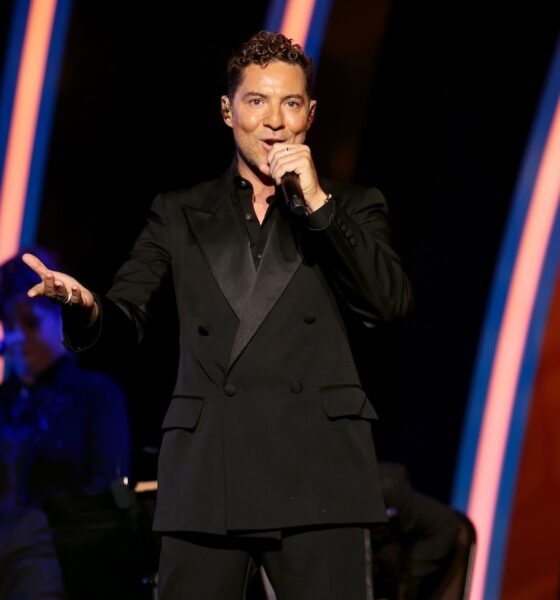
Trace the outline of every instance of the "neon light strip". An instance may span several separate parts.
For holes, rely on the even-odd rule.
[[[292,39],[297,43],[304,47],[306,43],[315,4],[315,0],[288,0],[286,4],[282,21],[280,28],[280,32]]]
[[[477,554],[472,586],[473,598],[482,598],[489,558],[489,551],[495,514],[496,503],[510,424],[525,345],[545,256],[556,214],[560,189],[560,172],[558,168],[560,153],[560,105],[556,112],[537,178],[513,274],[491,375],[473,478],[473,484],[469,501],[468,512],[477,527],[478,535]]]
[[[317,69],[326,27],[328,23],[331,5],[331,0],[316,0],[312,18],[311,25],[307,34],[305,45],[306,52],[313,57],[315,69]]]
[[[555,236],[560,230],[560,218],[558,206],[559,183],[554,193],[554,172],[551,168],[557,148],[555,139],[558,134],[558,104],[560,96],[560,40],[549,73],[548,79],[536,117],[531,138],[520,175],[490,299],[488,312],[481,340],[458,464],[453,503],[458,509],[467,510],[467,504],[475,502],[473,481],[476,467],[476,477],[484,477],[482,484],[478,478],[478,508],[483,511],[483,516],[471,515],[479,532],[481,550],[476,553],[475,577],[482,577],[482,584],[477,584],[476,597],[480,599],[483,586],[485,597],[497,599],[501,582],[501,571],[511,511],[512,495],[524,435],[527,410],[542,334],[543,326],[560,258],[560,242],[550,237],[556,213]],[[497,451],[501,456],[496,457],[499,470],[484,474],[484,466],[492,467],[492,452],[485,460],[477,448],[478,441],[482,444],[481,425],[494,382],[499,379],[496,368],[499,364],[496,350],[504,347],[504,327],[506,323],[506,306],[508,316],[512,313],[513,276],[522,273],[521,253],[531,240],[528,229],[530,223],[538,228],[538,204],[542,208],[541,216],[546,210],[546,194],[557,208],[548,210],[551,222],[542,233],[543,262],[534,266],[536,289],[524,329],[526,338],[521,342],[522,352],[518,371],[513,373],[512,396],[501,399],[508,445],[498,443]],[[489,485],[488,506],[481,501],[485,485]],[[485,444],[488,449],[488,436],[492,426],[485,426]],[[499,399],[494,386],[494,403],[498,404]],[[538,252],[534,252],[533,259],[538,260]],[[495,477],[489,482],[486,477]],[[555,162],[560,162],[558,154]],[[501,364],[507,361],[502,357]]]
[[[6,49],[5,62],[3,70],[2,83],[2,87],[0,91],[0,178],[1,176],[1,169],[4,163],[6,146],[11,119],[16,85],[27,21],[29,5],[29,0],[17,0],[14,4]]]
[[[271,0],[265,26],[268,31],[279,31],[304,47],[307,54],[311,55],[317,68],[318,60],[332,0]]]
[[[28,179],[28,187],[26,196],[25,209],[20,241],[20,248],[35,242],[37,226],[39,219],[43,187],[43,177],[47,158],[54,111],[58,94],[59,73],[63,58],[67,27],[71,12],[72,0],[58,0],[54,20],[44,79],[32,157]]]
[[[11,126],[9,131],[0,195],[0,262],[3,262],[17,252],[19,247],[32,154],[48,52],[56,6],[56,0],[32,0],[30,7],[23,47],[21,62],[16,89]]]

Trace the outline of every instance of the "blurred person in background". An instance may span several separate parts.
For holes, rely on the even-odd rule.
[[[82,368],[62,344],[61,307],[46,298],[33,302],[26,294],[29,287],[37,283],[37,278],[22,262],[20,253],[0,266],[0,317],[4,330],[2,353],[6,362],[4,382],[0,386],[0,468],[4,473],[0,490],[0,497],[6,505],[40,505],[45,498],[104,492],[108,490],[111,482],[129,475],[130,466],[130,435],[126,398],[120,386],[107,375]],[[34,247],[33,252],[56,264],[56,259],[43,249]]]
[[[44,512],[36,508],[7,506],[0,503],[0,600],[61,600],[66,598],[60,564],[56,554],[50,529]],[[4,483],[2,474],[0,472],[0,484]]]

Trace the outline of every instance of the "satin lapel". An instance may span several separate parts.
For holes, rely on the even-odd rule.
[[[228,368],[229,371],[260,326],[285,289],[301,262],[301,258],[297,250],[292,230],[288,221],[277,210],[271,232],[258,269],[256,277],[248,295],[241,321],[239,325],[233,345]]]
[[[227,300],[239,319],[242,319],[244,305],[247,298],[247,291],[254,283],[256,273],[246,233],[244,232],[235,207],[228,197],[214,213],[189,207],[183,207],[184,212],[191,227],[192,232],[202,250],[210,269]]]

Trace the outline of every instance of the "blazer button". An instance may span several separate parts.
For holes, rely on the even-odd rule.
[[[309,312],[304,314],[303,319],[306,324],[314,324],[317,318],[315,314],[311,312]]]
[[[300,381],[294,381],[290,383],[290,388],[293,393],[298,393],[302,391],[303,387]]]
[[[229,396],[233,396],[236,394],[237,390],[236,386],[234,384],[230,383],[226,383],[223,388],[226,395]]]
[[[210,333],[208,329],[207,329],[203,326],[199,326],[198,329],[198,333],[202,336],[208,336]]]

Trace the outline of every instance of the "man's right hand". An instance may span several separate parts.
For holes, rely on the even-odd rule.
[[[46,297],[60,304],[75,307],[84,311],[84,321],[91,325],[96,320],[98,313],[98,308],[93,294],[75,279],[68,275],[60,272],[50,270],[40,259],[30,253],[25,253],[22,257],[23,262],[35,272],[40,277],[41,281],[28,290],[27,294],[29,298],[38,297]]]

